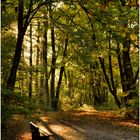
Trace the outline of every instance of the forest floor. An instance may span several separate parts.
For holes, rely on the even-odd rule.
[[[14,115],[13,117],[9,122],[8,130],[6,135],[2,137],[2,140],[31,140],[31,134],[29,122],[31,121],[40,126],[40,128],[44,130],[49,131],[62,138],[60,139],[63,140],[138,140],[139,138],[139,126],[138,121],[132,120],[127,120],[123,118],[116,113],[107,111],[70,111],[66,112],[49,112],[37,115],[30,119],[28,118],[22,117],[24,116]],[[54,138],[51,138],[51,140],[54,140]]]

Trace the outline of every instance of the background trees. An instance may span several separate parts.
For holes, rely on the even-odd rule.
[[[82,1],[78,0],[74,1],[40,1],[42,0],[34,1],[30,0],[29,2],[20,0],[15,5],[15,9],[17,6],[19,10],[11,9],[6,4],[6,9],[2,13],[2,89],[6,88],[14,93],[18,91],[18,95],[25,95],[31,97],[30,103],[34,100],[33,105],[41,108],[57,110],[60,109],[70,109],[81,106],[88,105],[96,107],[100,106],[117,107],[121,108],[125,107],[133,112],[132,115],[138,111],[138,46],[138,12],[137,7],[138,3],[134,3],[121,1],[92,1]],[[32,103],[29,109],[33,108]],[[14,18],[7,18],[12,16]]]

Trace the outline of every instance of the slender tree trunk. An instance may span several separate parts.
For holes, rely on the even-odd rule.
[[[22,70],[20,69],[17,74],[19,78],[19,82],[17,83],[19,83],[19,87],[18,87],[21,94],[22,92],[21,80],[22,82],[21,78],[22,80]]]
[[[125,84],[124,73],[121,59],[120,51],[119,44],[117,44],[117,49],[118,61],[120,73],[121,81],[121,83],[122,87],[124,93],[125,91],[125,87],[124,82]]]
[[[38,25],[37,30],[37,34],[38,32],[37,37],[37,42],[36,55],[36,77],[35,75],[36,79],[35,77],[35,83],[36,95],[35,95],[37,98],[38,100],[39,92],[39,69],[38,68],[39,64],[39,60],[40,52],[39,54],[40,50],[39,48],[40,42],[40,23],[41,22],[37,21],[37,27]]]
[[[46,105],[49,106],[50,101],[49,88],[48,79],[49,81],[48,72],[48,65],[47,67],[48,63],[48,41],[47,37],[48,25],[48,21],[46,22],[44,22],[44,37],[43,52],[43,60],[45,72],[45,82],[46,96]]]
[[[40,63],[42,67],[40,74],[40,101],[42,105],[44,102],[44,73],[43,68],[44,70],[43,61],[43,50],[41,50],[40,55]]]
[[[74,87],[73,82],[73,70],[68,70],[68,75],[67,73],[68,77],[68,93],[69,95],[73,100],[74,96],[74,89],[73,85]]]
[[[119,44],[117,44],[117,49],[118,61],[120,74],[121,80],[122,90],[124,94],[126,91],[125,83],[126,81],[125,82],[124,72],[123,68],[122,63],[120,52]],[[125,105],[126,103],[126,97],[124,97],[126,96],[122,97],[122,103],[123,101]]]
[[[54,108],[55,100],[55,76],[56,62],[56,54],[55,45],[55,41],[54,26],[52,14],[52,8],[50,4],[49,15],[50,13],[50,18],[51,32],[51,40],[52,54],[52,58],[51,73],[51,84],[50,89],[51,87],[50,91],[51,95],[51,106],[54,110],[55,106]]]
[[[44,47],[43,45],[40,49],[39,58],[40,62],[39,63],[41,67],[40,73],[39,74],[40,78],[39,76],[40,80],[39,78],[40,83],[39,90],[40,94],[39,92],[40,100],[41,105],[45,104],[44,103],[44,67],[43,63],[44,65],[43,60],[43,47]],[[39,25],[40,27],[40,23],[38,23]]]
[[[23,95],[24,93],[24,75],[25,71],[26,70],[22,69],[21,74],[22,80],[21,81],[22,93]],[[24,66],[24,60],[25,62],[24,58],[25,60],[24,55],[24,48],[22,51],[22,56],[23,64]]]
[[[111,82],[112,88],[116,93],[116,87],[115,87],[113,74],[112,63],[111,51],[110,40],[109,41],[109,66],[110,78],[111,80],[110,79]]]
[[[116,90],[114,91],[111,86],[109,79],[107,75],[104,63],[104,59],[100,57],[99,58],[103,72],[108,86],[111,94],[112,94],[118,107],[120,108],[121,107],[121,103],[117,97],[116,92]]]
[[[56,95],[55,106],[55,110],[59,109],[58,108],[58,104],[60,93],[60,88],[61,86],[63,73],[64,73],[65,64],[64,60],[65,62],[64,58],[65,59],[67,55],[66,52],[67,54],[68,41],[68,37],[66,34],[65,44],[65,48],[63,54],[62,64],[60,70],[59,78],[56,91]]]
[[[96,70],[93,74],[93,68],[94,67],[90,66],[90,84],[92,92],[94,99],[93,105],[98,106],[98,105],[102,105],[104,100],[104,97],[103,92],[101,95],[101,88],[102,90],[101,84],[101,80],[99,79],[97,81],[97,78],[95,82],[94,77],[97,77],[97,75]],[[98,65],[97,62],[96,64]],[[98,79],[99,78],[101,77],[98,77]]]
[[[121,107],[121,103],[118,98],[117,95],[117,87],[115,87],[113,74],[112,63],[111,51],[110,53],[111,50],[110,41],[109,42],[109,68],[111,80],[112,89],[112,93],[115,99],[115,101],[119,108]]]
[[[97,95],[97,91],[94,85],[94,81],[93,74],[92,66],[90,66],[90,84],[92,92],[94,99],[94,103],[92,104],[96,106],[100,104],[99,103]]]
[[[30,65],[29,78],[29,97],[32,97],[32,24],[30,24]]]

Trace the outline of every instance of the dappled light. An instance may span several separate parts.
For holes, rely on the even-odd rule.
[[[127,140],[138,140],[139,116],[139,26],[138,15],[139,4],[138,0],[131,0],[129,1],[123,0],[61,0],[1,0],[1,17],[2,21],[1,26],[1,111],[2,113],[1,118],[2,140],[7,140],[7,138],[11,140],[36,140],[40,139],[59,140]]]
[[[135,121],[131,120],[133,121],[129,120],[127,121],[122,122],[124,121],[121,122],[116,122],[113,124],[118,124],[124,126],[132,127],[137,128],[139,128],[139,123],[136,121]]]
[[[23,133],[18,136],[16,136],[15,140],[32,140],[32,137],[30,132],[25,132]]]

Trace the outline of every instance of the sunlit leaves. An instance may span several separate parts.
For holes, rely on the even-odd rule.
[[[52,19],[55,29],[55,41],[57,57],[55,69],[56,69],[56,83],[58,80],[58,72],[62,64],[65,63],[65,78],[63,77],[61,92],[62,94],[62,98],[66,104],[66,102],[79,104],[81,96],[85,97],[89,99],[90,94],[94,95],[98,93],[97,88],[103,89],[105,86],[107,89],[107,85],[105,82],[103,74],[101,70],[99,62],[98,57],[102,56],[104,60],[108,75],[109,75],[109,64],[108,57],[110,52],[112,59],[112,63],[114,78],[120,91],[120,77],[118,65],[116,49],[118,44],[120,45],[121,57],[122,59],[122,51],[124,40],[127,35],[130,36],[130,42],[131,62],[133,67],[134,73],[137,69],[138,61],[138,49],[134,46],[138,45],[138,12],[135,6],[133,7],[126,3],[126,7],[122,5],[120,0],[66,0],[62,1],[58,1],[54,3],[50,1],[53,8],[52,13]],[[32,21],[34,27],[33,38],[38,38],[38,33],[41,42],[43,39],[43,23],[46,22],[46,27],[48,30],[48,62],[47,66],[50,71],[51,65],[51,57],[52,52],[50,48],[51,44],[50,33],[50,29],[48,11],[48,3],[39,9]],[[3,63],[2,67],[5,78],[12,60],[10,59],[13,55],[14,46],[16,41],[14,36],[5,32],[1,33],[5,35],[2,38],[2,51]],[[41,62],[36,66],[35,62],[33,67],[29,69],[28,61],[25,63],[23,59],[21,62],[22,64],[19,68],[19,74],[22,70],[24,74],[24,79],[29,71],[33,70],[34,76],[36,72],[40,72],[45,73],[46,67],[43,67]],[[9,12],[2,14],[2,28],[8,29],[11,25],[11,23],[15,22],[18,14],[14,13],[14,9],[8,9]],[[68,46],[67,57],[62,61],[64,49],[65,35],[68,34],[69,38]],[[64,83],[70,83],[71,79],[67,80],[68,78],[68,71],[73,72],[73,83],[72,87],[68,87],[68,84]],[[34,44],[34,50],[37,50],[37,44],[39,47],[40,55],[42,51],[42,44],[37,42],[35,39]],[[25,0],[24,2],[25,10],[24,15],[26,15],[29,8],[30,1]],[[33,8],[39,4],[46,1],[42,0],[33,0]],[[69,93],[72,89],[75,99],[71,100]],[[37,32],[37,21],[39,21],[41,26]],[[17,80],[17,86],[21,80],[22,82],[20,75],[18,81]],[[25,61],[29,59],[28,56],[24,56]],[[28,41],[24,43],[29,47],[29,43]],[[34,51],[32,55],[36,55],[36,51]],[[17,6],[18,1],[14,1],[16,2],[15,6]],[[91,83],[91,76],[94,79]],[[27,54],[28,49],[25,49],[25,50]],[[85,85],[84,90],[83,87],[83,83]],[[99,85],[99,81],[102,82]],[[93,75],[90,73],[93,72]],[[11,0],[8,2],[12,2]]]

